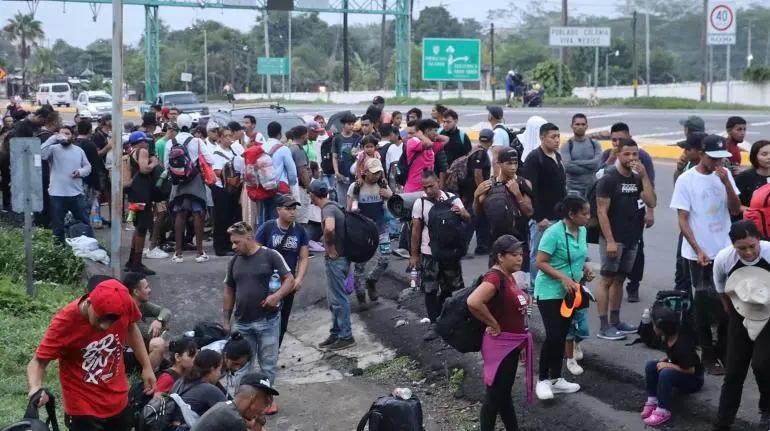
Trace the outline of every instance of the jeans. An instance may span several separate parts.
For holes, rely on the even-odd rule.
[[[566,338],[570,328],[574,314],[568,318],[562,317],[560,313],[562,299],[550,299],[548,300],[538,300],[537,304],[541,315],[546,334],[546,338],[542,345],[539,360],[539,380],[556,379],[561,378],[562,365]]]
[[[520,349],[518,348],[511,351],[503,360],[499,366],[492,385],[486,387],[485,395],[480,413],[480,431],[494,431],[497,417],[499,414],[506,431],[518,431],[518,427],[516,415],[511,393],[515,380],[518,363]]]
[[[332,317],[332,327],[329,333],[339,339],[348,339],[352,337],[349,295],[345,292],[345,280],[348,274],[349,268],[349,261],[344,257],[339,257],[336,259],[331,259],[327,257],[325,260],[326,265],[327,287],[327,301]]]
[[[759,408],[761,412],[770,412],[770,325],[766,325],[761,331],[755,340],[751,340],[746,329],[743,325],[743,319],[733,308],[730,312],[728,327],[726,372],[722,386],[716,424],[717,429],[728,429],[733,423],[740,405],[743,387],[750,365],[753,371],[757,384],[760,396],[759,401]]]
[[[536,260],[540,241],[543,234],[537,227],[537,222],[533,219],[529,221],[530,235],[530,269],[531,279],[530,292],[534,292],[535,281],[537,276],[538,270],[536,264]],[[551,224],[555,223],[551,220]]]
[[[264,224],[267,221],[272,220],[277,218],[277,195],[260,201],[260,219],[258,225]]]
[[[60,242],[64,242],[65,234],[64,220],[68,211],[71,212],[74,220],[85,224],[90,225],[89,214],[86,209],[87,205],[83,202],[85,201],[83,194],[75,196],[50,196],[51,218],[52,228],[55,239]]]
[[[645,368],[647,395],[653,397],[657,397],[659,407],[665,409],[669,409],[672,394],[672,390],[675,386],[679,391],[690,394],[700,391],[704,383],[704,375],[686,374],[673,369],[668,368],[658,371],[657,366],[658,361],[653,360],[647,362]]]
[[[279,350],[281,315],[280,311],[269,316],[254,322],[243,323],[237,322],[233,325],[233,330],[241,333],[249,344],[256,357],[261,370],[264,373],[268,376],[271,382],[275,382]]]
[[[333,201],[337,201],[336,179],[335,175],[329,175],[323,174],[320,179],[325,179],[329,186],[329,200]]]
[[[345,182],[337,182],[335,187],[337,196],[337,202],[341,205],[345,206],[347,202],[347,193],[351,183],[354,181],[346,177]]]

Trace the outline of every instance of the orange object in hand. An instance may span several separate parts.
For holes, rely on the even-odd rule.
[[[566,296],[563,300],[561,304],[560,311],[561,316],[565,318],[570,318],[573,314],[575,309],[580,307],[583,301],[582,294],[582,290],[580,284],[576,282],[575,285],[575,292]]]

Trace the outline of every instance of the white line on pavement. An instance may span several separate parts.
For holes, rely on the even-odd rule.
[[[754,127],[765,126],[770,125],[770,121],[763,121],[765,122],[754,123],[750,123],[749,125],[750,127]]]
[[[586,117],[590,120],[596,119],[607,118],[620,117],[628,115],[628,113],[608,113],[610,114],[589,115]]]

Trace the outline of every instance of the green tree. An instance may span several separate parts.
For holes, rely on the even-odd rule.
[[[19,55],[21,59],[22,77],[22,93],[23,97],[27,97],[26,78],[26,62],[31,53],[31,48],[37,46],[37,42],[43,39],[44,33],[42,29],[41,22],[36,20],[33,14],[23,14],[19,11],[13,18],[9,18],[7,24],[3,27],[3,32],[9,40],[18,44]]]
[[[562,89],[561,93],[562,97],[568,97],[572,94],[573,86],[573,78],[569,68],[561,64],[555,60],[549,60],[538,64],[526,74],[531,81],[539,83],[544,86],[547,96],[552,97],[556,97],[559,95],[558,84],[559,69],[562,65]]]
[[[464,26],[456,18],[451,15],[447,9],[442,6],[436,7],[427,7],[421,10],[419,14],[418,19],[414,21],[412,27],[413,41],[418,44],[422,44],[422,40],[427,37],[450,38],[458,38],[464,36]]]
[[[53,73],[61,73],[61,69],[60,65],[56,59],[56,56],[53,50],[45,48],[37,48],[35,55],[35,61],[34,72],[39,76],[41,76]]]

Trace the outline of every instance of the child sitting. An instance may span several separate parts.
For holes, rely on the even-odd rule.
[[[670,420],[672,415],[669,409],[673,386],[686,393],[694,393],[700,391],[704,383],[704,368],[700,358],[696,352],[694,342],[681,328],[679,316],[676,312],[661,303],[656,303],[651,312],[651,317],[656,335],[664,337],[667,348],[665,357],[659,361],[648,361],[645,369],[648,397],[641,414],[644,423],[649,426],[659,426]]]
[[[356,179],[353,197],[352,209],[354,210],[358,208],[358,197],[362,183],[366,173],[366,164],[369,159],[374,159],[379,160],[381,156],[377,150],[378,142],[377,138],[372,135],[367,135],[362,139],[361,144],[363,151],[359,151],[356,156]]]

